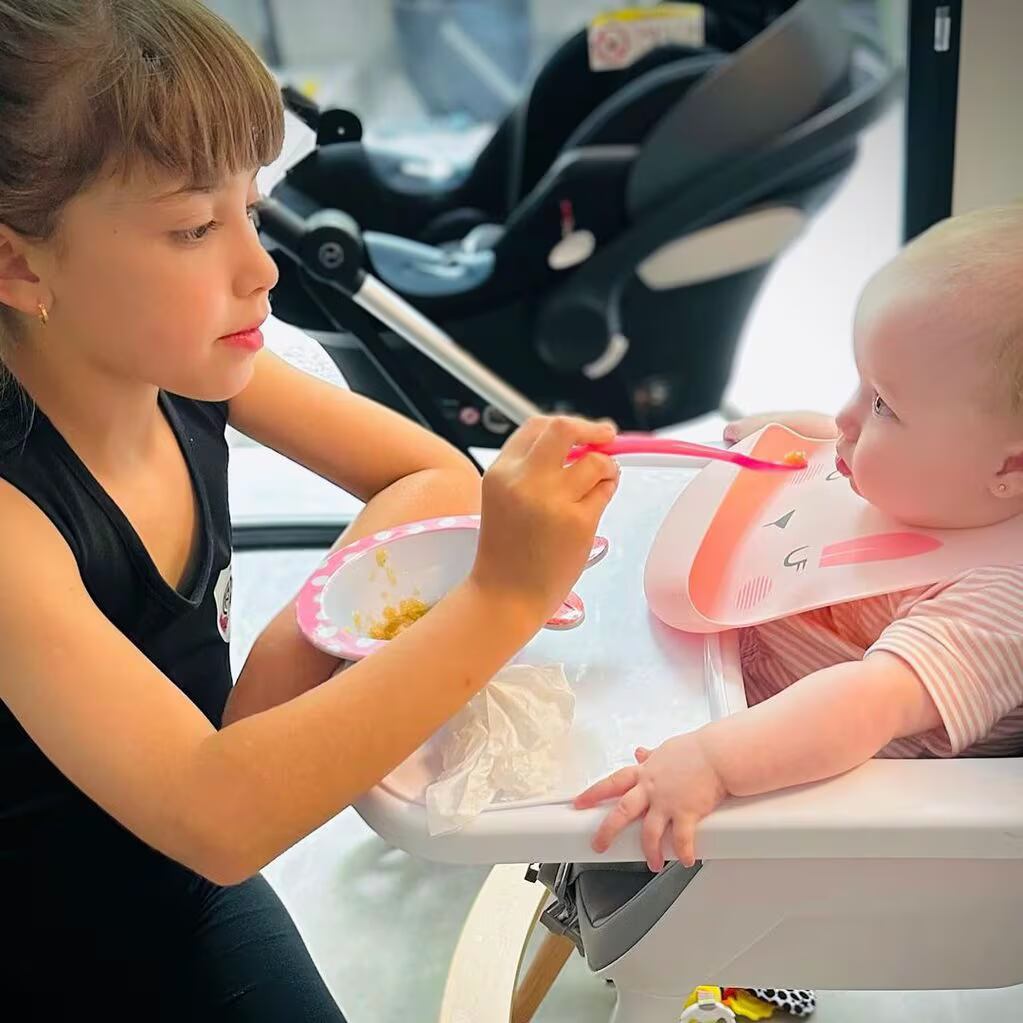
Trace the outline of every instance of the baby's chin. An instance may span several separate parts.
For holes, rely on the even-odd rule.
[[[954,530],[980,528],[994,525],[1013,516],[1003,508],[968,509],[964,508],[952,509],[948,508],[936,509],[932,507],[924,508],[892,504],[882,501],[873,500],[863,495],[853,487],[856,493],[875,508],[904,526],[917,529],[934,530]]]
[[[899,500],[901,495],[871,491],[864,493],[858,486],[854,477],[850,475],[847,480],[852,491],[863,500],[877,510],[893,519],[904,526],[918,528],[938,528],[927,511],[914,506],[912,501]]]

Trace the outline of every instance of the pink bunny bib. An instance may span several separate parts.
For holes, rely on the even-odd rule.
[[[1023,515],[987,528],[936,531],[903,525],[858,497],[835,467],[835,442],[810,440],[774,424],[747,440],[739,448],[758,458],[780,460],[793,449],[807,452],[808,468],[791,474],[745,471],[721,462],[710,463],[681,494],[658,532],[646,563],[645,588],[650,609],[665,624],[687,632],[708,633],[749,626],[823,607],[931,584],[973,568],[1023,563]]]

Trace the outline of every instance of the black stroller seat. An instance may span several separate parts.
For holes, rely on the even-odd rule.
[[[381,175],[358,142],[325,143],[290,172],[273,197],[301,217],[340,206],[363,227],[366,269],[454,338],[463,349],[542,408],[611,416],[624,428],[650,430],[693,418],[719,407],[745,319],[770,266],[842,180],[855,158],[859,133],[879,116],[894,92],[893,75],[883,62],[857,49],[834,0],[764,3],[722,0],[706,4],[706,46],[661,46],[623,72],[590,72],[585,33],[571,39],[556,53],[466,176],[444,187],[412,192]],[[464,445],[492,443],[509,425],[474,394],[398,338],[387,333],[282,253],[274,312],[308,329],[354,331],[362,344],[335,346],[331,352],[354,387],[394,403],[395,382],[407,407],[411,382],[419,417]]]

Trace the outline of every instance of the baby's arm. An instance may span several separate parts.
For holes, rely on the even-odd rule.
[[[833,439],[838,437],[838,430],[834,417],[825,414],[809,411],[790,411],[786,412],[765,413],[746,417],[729,423],[724,430],[724,440],[729,443],[737,443],[761,429],[772,424],[780,424],[805,437],[816,439]]]
[[[860,661],[843,663],[814,673],[745,712],[713,723],[697,733],[729,795],[748,796],[830,777],[859,766],[895,739],[930,731],[942,725],[937,706],[912,667],[895,655],[878,651]]]
[[[645,815],[642,836],[644,854],[652,871],[663,868],[662,840],[670,827],[676,856],[689,866],[695,861],[694,834],[698,821],[728,796],[750,796],[834,776],[862,764],[896,738],[928,732],[942,724],[936,705],[914,670],[898,656],[878,651],[857,662],[844,663],[813,673],[758,706],[670,740],[654,751],[637,751],[638,766],[624,768],[583,793],[576,801],[577,808],[588,808],[608,798],[621,797],[596,834],[593,848],[602,853],[628,824]]]

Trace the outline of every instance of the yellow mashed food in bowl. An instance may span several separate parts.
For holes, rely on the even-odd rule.
[[[397,606],[388,606],[383,609],[382,620],[372,620],[366,629],[368,637],[375,640],[391,640],[424,616],[432,607],[419,598],[407,598],[398,602]],[[360,616],[356,616],[356,627],[361,631],[363,627]]]

